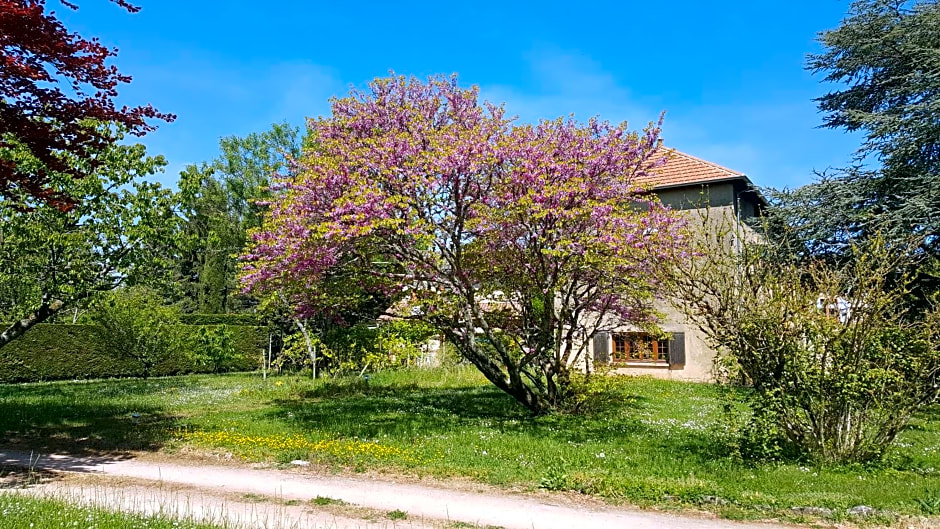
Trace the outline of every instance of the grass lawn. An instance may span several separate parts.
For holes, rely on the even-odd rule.
[[[59,500],[29,498],[18,494],[0,493],[0,529],[22,529],[26,528],[41,529],[65,528],[124,529],[222,529],[222,526],[200,524],[158,516],[143,516],[118,513],[96,508],[78,507]]]
[[[474,369],[377,373],[369,380],[312,380],[285,376],[262,381],[259,375],[188,376],[162,379],[30,384],[0,386],[0,445],[96,451],[122,449],[175,451],[193,449],[234,454],[245,459],[287,462],[300,458],[333,468],[440,476],[462,476],[491,484],[578,491],[612,501],[664,507],[703,507],[731,518],[785,517],[800,519],[791,507],[832,508],[831,520],[848,519],[845,509],[860,505],[908,515],[940,514],[940,409],[934,408],[914,421],[882,465],[821,468],[798,462],[747,464],[733,457],[721,441],[718,397],[714,386],[639,378],[617,378],[612,385],[613,402],[584,415],[531,417],[511,399],[489,385]]]

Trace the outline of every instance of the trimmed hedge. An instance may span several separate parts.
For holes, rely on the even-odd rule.
[[[213,314],[194,313],[190,314],[180,314],[180,322],[187,325],[217,325],[240,326],[255,326],[259,325],[260,321],[259,317],[254,314],[239,313],[233,314]]]
[[[139,363],[133,359],[124,357],[104,343],[94,325],[40,324],[0,349],[0,382],[31,382],[38,381],[139,376],[141,369]],[[266,347],[266,336],[262,328],[249,326],[227,326],[233,337],[236,349],[236,357],[225,366],[225,370],[253,370],[258,368],[262,350]],[[212,366],[204,367],[197,365],[186,351],[181,350],[155,366],[152,376],[162,376],[210,371]],[[185,334],[196,334],[201,326],[183,325]]]

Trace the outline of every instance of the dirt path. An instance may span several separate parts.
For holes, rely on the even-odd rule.
[[[209,499],[198,503],[206,506],[223,497],[233,498],[249,496],[275,498],[284,513],[297,502],[307,503],[317,497],[331,498],[368,511],[383,513],[398,510],[406,512],[410,520],[397,522],[381,521],[387,527],[457,527],[454,522],[517,529],[623,528],[642,529],[781,529],[782,525],[745,523],[597,506],[565,505],[563,501],[549,501],[511,493],[494,494],[461,491],[393,481],[313,474],[297,471],[143,461],[131,458],[83,457],[60,455],[36,455],[20,451],[0,450],[0,466],[14,466],[81,474],[97,478],[134,479],[132,486],[106,485],[107,479],[97,482],[106,490],[128,494],[139,502],[158,491],[181,486],[188,495],[177,499],[179,504],[194,504],[199,493]],[[319,514],[328,517],[305,522],[299,521],[290,527],[384,527],[361,517],[342,520],[327,511]],[[100,504],[110,505],[114,508],[126,508],[126,503],[102,494]],[[75,493],[77,485],[66,480],[59,492]],[[51,493],[55,493],[54,484],[43,485]],[[329,516],[334,516],[336,523],[329,525]],[[292,514],[309,516],[309,512],[298,512]],[[237,505],[234,510],[244,510],[244,505]],[[241,502],[229,501],[232,506]],[[254,526],[280,526],[258,524]]]
[[[53,497],[75,504],[101,507],[106,509],[146,515],[158,514],[172,518],[210,523],[228,528],[251,529],[259,528],[270,529],[449,529],[446,523],[418,519],[390,520],[381,513],[353,507],[319,508],[306,504],[286,502],[278,498],[247,497],[234,494],[222,495],[199,489],[150,483],[132,483],[125,480],[84,475],[77,478],[72,477],[26,488],[6,489],[10,492],[37,497]]]

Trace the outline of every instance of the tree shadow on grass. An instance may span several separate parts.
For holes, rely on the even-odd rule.
[[[588,402],[583,413],[575,414],[558,413],[535,418],[516,401],[495,387],[474,385],[448,388],[421,388],[414,384],[377,384],[359,380],[329,382],[300,393],[298,398],[275,401],[269,413],[272,419],[301,425],[304,429],[320,431],[337,437],[371,439],[387,437],[414,441],[433,436],[458,434],[471,430],[487,430],[524,438],[553,439],[561,443],[621,443],[640,438],[649,443],[650,426],[644,423],[640,412],[652,404],[649,398],[628,392],[602,395],[596,403]],[[708,461],[726,455],[725,450],[709,432],[689,431],[652,440],[670,453],[700,461]]]
[[[485,385],[472,385],[444,388],[423,388],[415,383],[375,383],[360,379],[327,381],[318,386],[300,392],[297,399],[279,401],[279,405],[290,407],[300,404],[304,406],[312,402],[319,406],[338,406],[347,405],[379,410],[413,410],[417,412],[439,412],[457,420],[487,419],[514,424],[520,422],[537,422],[539,418],[534,416],[511,397],[493,386]],[[632,394],[616,393],[616,403],[607,395],[596,397],[586,403],[584,413],[572,414],[558,413],[553,417],[574,417],[597,416],[629,408],[642,408],[647,398]]]
[[[409,384],[401,386],[373,386],[352,391],[321,390],[305,392],[297,399],[275,401],[270,413],[278,419],[298,421],[308,428],[329,431],[341,436],[369,438],[385,435],[406,436],[433,435],[484,421],[499,424],[527,420],[531,417],[523,408],[497,390],[477,387],[438,389],[419,389]]]
[[[420,388],[417,383],[393,383],[377,384],[361,378],[343,379],[324,382],[317,386],[300,391],[298,395],[301,399],[320,399],[342,397],[355,397],[396,395],[419,390]]]
[[[194,382],[184,379],[150,379],[146,380],[116,380],[79,383],[63,383],[8,385],[0,386],[0,448],[15,448],[48,452],[62,452],[79,455],[112,454],[128,451],[157,451],[172,435],[178,420],[161,405],[158,398],[148,399],[148,395],[161,391],[171,386],[189,386]]]

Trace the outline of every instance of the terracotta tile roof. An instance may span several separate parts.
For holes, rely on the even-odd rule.
[[[643,183],[648,183],[653,189],[658,188],[704,183],[714,181],[733,179],[748,179],[744,174],[670,148],[661,148],[668,157],[665,164],[654,169],[654,174],[643,179]]]

